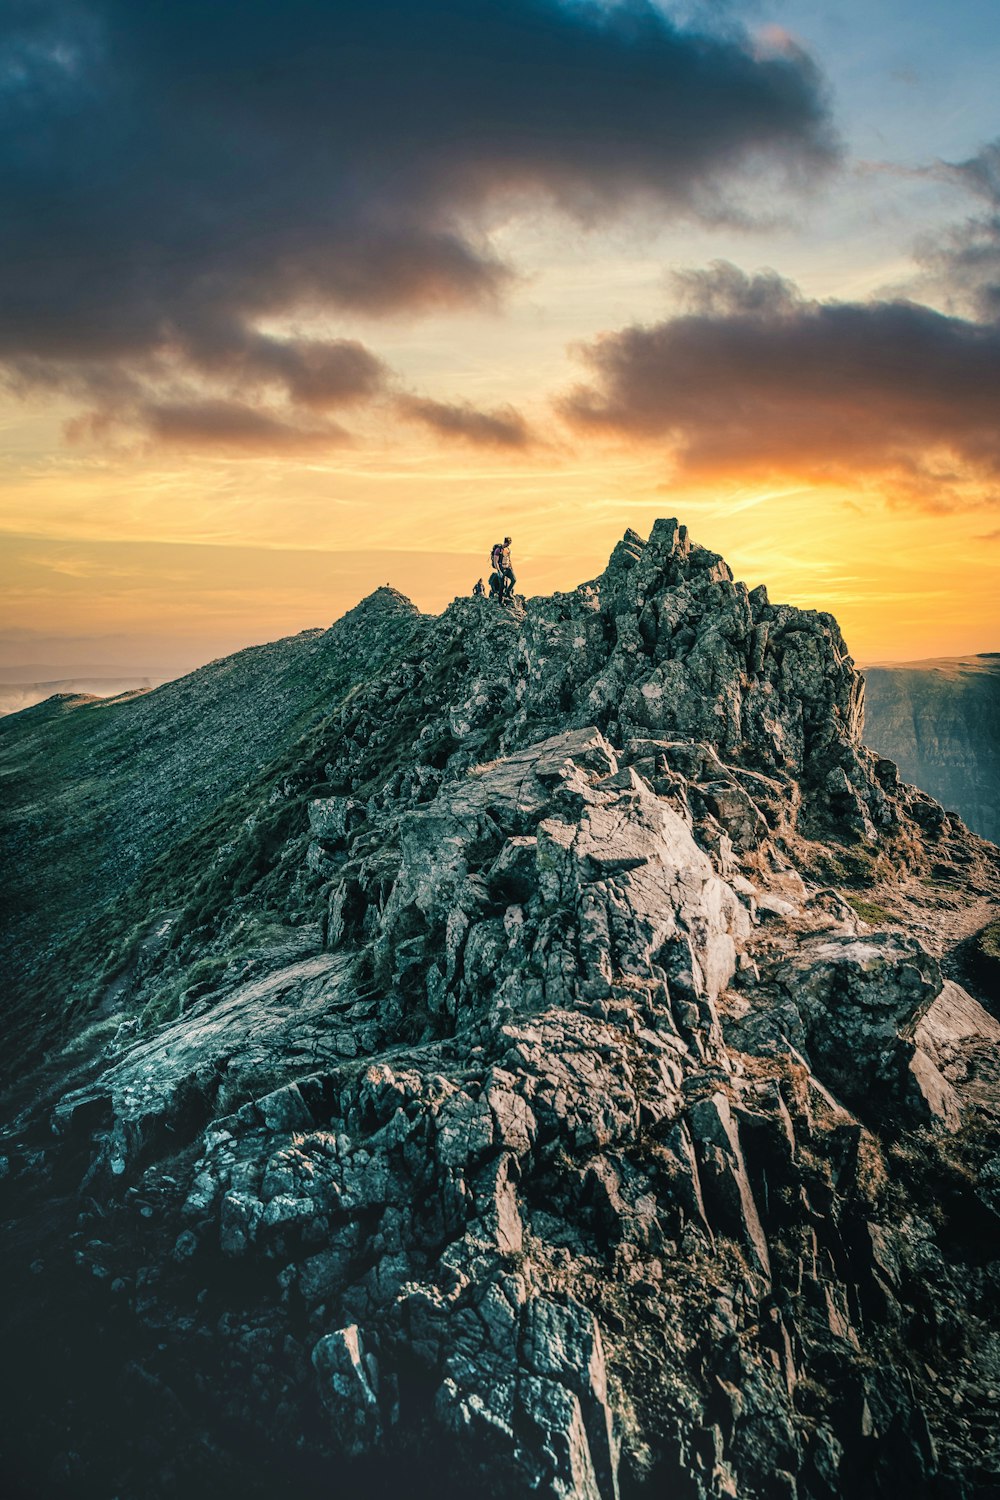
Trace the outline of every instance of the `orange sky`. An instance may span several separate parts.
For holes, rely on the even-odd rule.
[[[174,136],[164,141],[161,224],[136,229],[128,202],[127,140],[109,126],[108,195],[95,219],[71,192],[55,204],[71,225],[53,245],[29,195],[0,312],[0,665],[99,663],[164,676],[238,647],[328,623],[385,581],[434,611],[474,584],[498,535],[512,533],[520,587],[529,594],[571,587],[599,572],[621,533],[673,514],[752,586],[765,582],[773,599],[834,612],[858,661],[919,658],[1000,649],[1000,409],[1000,164],[995,132],[995,54],[978,0],[955,0],[946,48],[932,14],[904,4],[785,2],[735,6],[710,54],[723,98],[731,76],[743,80],[707,159],[691,131],[649,140],[658,112],[626,118],[635,93],[627,30],[588,36],[588,63],[608,86],[610,119],[598,119],[553,55],[532,130],[517,136],[518,163],[489,143],[456,164],[452,143],[468,94],[442,104],[441,139],[428,134],[411,160],[381,115],[368,120],[378,142],[366,164],[405,163],[361,227],[336,223],[306,275],[297,239],[287,260],[278,209],[226,281],[239,227],[212,240],[216,190],[256,233],[259,195],[279,197],[281,175],[236,187],[223,111],[246,120],[227,63],[232,37],[205,33],[204,69],[220,69],[204,120],[205,184],[189,162],[173,182]],[[139,59],[167,130],[187,146],[186,32],[146,39],[142,11],[120,11]],[[268,100],[277,156],[343,127],[325,88],[292,110],[284,93]],[[649,38],[681,16],[647,85],[668,101],[690,9],[664,3],[648,11]],[[88,59],[67,47],[25,53],[86,112],[94,95],[72,93]],[[574,47],[599,14],[551,5]],[[407,87],[412,54],[387,38],[380,66]],[[192,200],[205,236],[177,249],[172,231]],[[73,235],[74,213],[98,265],[98,308]],[[268,53],[290,35],[275,7],[275,27],[245,41]],[[377,234],[398,221],[413,238],[412,262]],[[322,152],[302,170],[337,201]],[[447,50],[451,11],[431,4],[411,20],[439,18]],[[48,95],[26,92],[26,129]],[[105,234],[122,278],[121,292],[103,260]],[[741,115],[746,69],[759,93]],[[744,166],[741,131],[763,155]],[[550,121],[549,89],[567,89]],[[792,77],[798,114],[784,116]]]
[[[457,396],[491,410],[515,401],[539,437],[523,451],[446,441],[377,408],[354,419],[355,440],[325,452],[289,453],[157,444],[125,431],[106,442],[71,442],[65,435],[73,404],[9,398],[0,408],[7,453],[0,472],[0,581],[0,663],[105,661],[136,671],[171,674],[238,647],[330,622],[378,584],[392,582],[426,610],[438,610],[485,572],[488,547],[499,534],[512,533],[520,584],[528,594],[572,587],[598,572],[626,526],[647,534],[657,515],[676,515],[751,586],[765,581],[773,599],[834,612],[857,660],[911,659],[1000,648],[1000,524],[986,488],[967,483],[960,496],[914,497],[883,472],[817,483],[796,464],[794,433],[789,433],[787,471],[744,476],[738,463],[704,481],[675,474],[666,445],[631,435],[574,429],[553,404],[584,373],[562,316],[552,331],[527,294],[503,315],[491,312],[410,323],[383,340],[396,369],[422,371],[421,389],[444,401]],[[575,326],[587,336],[620,323],[631,273],[634,303],[650,294],[646,267],[608,262],[610,295],[593,299]]]
[[[485,552],[497,533],[511,532],[520,582],[529,594],[571,587],[597,573],[626,526],[647,533],[657,515],[676,514],[704,544],[722,553],[750,586],[766,581],[772,599],[833,611],[857,660],[908,659],[996,648],[1000,546],[982,538],[990,518],[977,508],[962,514],[925,513],[877,494],[805,485],[791,476],[782,484],[743,484],[737,476],[705,487],[674,488],[663,480],[663,460],[620,444],[581,443],[582,451],[512,456],[443,453],[432,444],[385,440],[373,451],[320,459],[139,456],[49,464],[4,483],[6,541],[0,566],[3,590],[1,631],[15,627],[5,658],[52,660],[51,636],[68,661],[94,659],[93,638],[118,637],[96,651],[100,659],[171,672],[232,648],[330,622],[378,584],[392,582],[426,610],[438,610],[486,571]]]

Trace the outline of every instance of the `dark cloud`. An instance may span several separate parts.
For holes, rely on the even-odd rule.
[[[562,413],[579,428],[605,430],[668,446],[679,474],[701,479],[734,474],[794,474],[816,480],[856,481],[876,476],[890,491],[936,508],[984,483],[995,495],[1000,477],[1000,440],[996,394],[1000,387],[1000,328],[948,316],[922,305],[905,301],[858,303],[809,301],[771,271],[752,278],[726,264],[683,280],[695,293],[695,309],[651,326],[633,326],[601,337],[581,350],[592,377],[561,401]]]
[[[141,415],[144,425],[151,435],[168,442],[181,442],[187,445],[219,447],[246,450],[298,450],[329,447],[345,438],[343,430],[329,423],[319,427],[301,426],[260,408],[220,399],[146,406]]]
[[[735,174],[761,159],[803,176],[828,163],[834,153],[823,84],[811,60],[792,46],[760,51],[733,24],[680,27],[648,0],[609,4],[546,0],[212,0],[5,0],[0,27],[0,358],[20,382],[49,382],[111,404],[116,379],[154,384],[176,367],[217,382],[224,396],[243,378],[276,386],[292,404],[323,408],[369,395],[379,376],[371,356],[259,331],[264,325],[340,308],[380,313],[496,298],[511,276],[486,237],[498,198],[532,193],[583,219],[611,213],[636,196],[687,213],[714,213]]]
[[[965,189],[986,206],[984,211],[970,216],[944,236],[926,240],[921,247],[921,258],[933,277],[952,301],[969,309],[981,320],[993,322],[1000,321],[1000,139],[984,146],[976,155],[961,163],[938,163],[937,172]]]
[[[718,260],[706,268],[685,268],[674,271],[670,279],[682,305],[692,313],[710,316],[736,314],[741,315],[764,314],[774,316],[800,308],[803,300],[798,288],[769,267],[751,275],[729,262]]]
[[[463,440],[477,445],[510,448],[525,448],[532,442],[532,434],[524,418],[510,405],[488,410],[478,409],[467,403],[447,403],[408,394],[399,398],[396,404],[403,417],[419,422],[442,436]]]
[[[278,339],[246,331],[216,340],[200,331],[186,345],[187,359],[205,373],[227,379],[246,391],[258,385],[278,384],[295,405],[320,410],[357,404],[373,397],[384,388],[389,373],[387,367],[363,345],[353,340],[318,341],[300,338]]]
[[[148,437],[167,444],[180,444],[188,448],[209,448],[229,452],[298,452],[332,448],[349,440],[344,428],[330,421],[307,424],[257,405],[224,398],[196,397],[186,400],[146,401],[133,407],[112,412],[104,410],[88,412],[66,423],[66,437],[71,441],[112,442],[121,428],[138,429]]]
[[[22,359],[8,374],[13,389],[56,389],[87,404],[85,410],[64,425],[70,441],[105,441],[130,426],[175,442],[209,443],[216,432],[220,443],[265,446],[268,433],[275,447],[309,446],[325,438],[343,440],[345,431],[330,420],[317,420],[323,413],[373,400],[390,389],[391,371],[361,343],[351,340],[277,339],[248,330],[230,329],[225,337],[207,321],[185,345],[174,342],[133,361]],[[275,398],[284,403],[284,411],[274,409]],[[260,422],[251,421],[252,412],[259,412]]]

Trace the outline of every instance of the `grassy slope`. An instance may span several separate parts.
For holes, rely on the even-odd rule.
[[[259,878],[272,848],[284,840],[290,808],[286,803],[248,829],[245,820],[289,766],[310,762],[309,743],[351,692],[404,650],[420,620],[415,609],[399,596],[381,590],[325,632],[316,631],[239,653],[146,694],[113,700],[55,699],[0,722],[0,857],[4,870],[3,917],[11,976],[5,1028],[10,1040],[32,1050],[59,1027],[74,999],[90,999],[97,976],[126,956],[148,912],[177,901],[205,907],[222,882],[229,897],[238,893],[242,862]],[[213,867],[213,856],[228,844],[229,855]]]

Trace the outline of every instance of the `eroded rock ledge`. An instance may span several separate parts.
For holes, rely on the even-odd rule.
[[[629,533],[599,581],[508,614],[467,599],[420,627],[412,653],[339,707],[329,726],[321,781],[309,766],[300,819],[277,864],[290,934],[284,947],[227,967],[171,1021],[143,1032],[127,1017],[105,1054],[12,1123],[7,1186],[35,1267],[28,1287],[72,1286],[85,1305],[85,1334],[114,1342],[111,1393],[121,1413],[58,1444],[37,1493],[399,1493],[616,1498],[643,1494],[730,1497],[986,1496],[999,1481],[987,1436],[1000,1409],[996,1020],[940,968],[941,947],[905,903],[913,870],[946,857],[978,900],[997,895],[996,853],[860,745],[862,686],[832,618],[768,604],[673,522],[658,522],[648,543]],[[845,847],[884,861],[903,914],[883,930],[866,922],[822,873]],[[196,954],[221,950],[257,898],[252,885],[136,979],[133,1011]],[[72,1272],[37,1204],[59,1190]],[[286,773],[273,797],[296,794]]]

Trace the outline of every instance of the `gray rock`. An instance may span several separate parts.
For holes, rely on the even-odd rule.
[[[608,1401],[607,1377],[600,1331],[592,1315],[576,1303],[559,1304],[537,1297],[527,1309],[522,1349],[522,1362],[534,1373],[559,1382],[574,1393],[578,1407],[554,1397],[548,1382],[543,1386],[522,1380],[522,1399],[529,1414],[542,1430],[558,1411],[568,1425],[562,1435],[571,1448],[570,1472],[576,1472],[580,1484],[594,1483],[596,1493],[608,1500],[618,1497],[618,1453]],[[587,1453],[584,1457],[577,1422],[582,1422]],[[546,1444],[551,1445],[554,1439],[548,1435]]]
[[[913,1048],[900,1047],[904,1031],[911,1034],[943,986],[938,965],[918,940],[902,936],[874,935],[868,938],[848,937],[825,938],[802,944],[782,973],[782,982],[803,1020],[810,1054],[822,1078],[847,1100],[875,1084],[889,1082],[906,1063]]]
[[[527,1427],[538,1455],[541,1480],[532,1485],[559,1500],[608,1500],[616,1491],[602,1488],[595,1469],[579,1399],[572,1391],[558,1382],[526,1375],[521,1379],[518,1389],[520,1421]]]
[[[351,830],[364,820],[365,814],[364,805],[352,798],[340,796],[314,800],[309,803],[308,810],[309,827],[314,836],[326,843],[343,843]]]
[[[206,1474],[278,1493],[297,1472],[335,1489],[398,1487],[400,1455],[415,1488],[611,1499],[619,1492],[844,1500],[859,1487],[959,1494],[990,1463],[954,1395],[989,1412],[992,1291],[985,1225],[997,1208],[996,1175],[959,1130],[943,1151],[928,1135],[994,1109],[998,1024],[942,974],[929,950],[969,905],[1000,889],[995,856],[860,745],[861,683],[832,618],[773,604],[667,520],[645,541],[629,532],[598,580],[506,612],[467,598],[428,618],[379,595],[353,619],[349,674],[221,837],[211,870],[172,870],[178,910],[151,914],[126,986],[108,994],[146,1024],[100,1023],[39,1074],[39,1108],[9,1122],[4,1145],[15,1243],[28,1242],[33,1334],[58,1265],[86,1276],[82,1308],[117,1299],[102,1327],[123,1330],[121,1447],[98,1472],[109,1489],[160,1493]],[[881,880],[899,929],[870,934],[832,881]],[[943,867],[965,883],[953,901],[913,877]],[[255,1431],[253,1466],[226,1434]],[[156,1394],[157,1428],[137,1396],[148,1380]],[[863,1122],[888,1126],[888,1153]]]
[[[691,1107],[688,1116],[688,1123],[694,1142],[709,1221],[718,1225],[721,1230],[742,1241],[758,1271],[768,1279],[772,1273],[766,1239],[749,1179],[741,1145],[738,1126],[725,1095],[717,1093]]]
[[[358,1325],[350,1325],[322,1337],[312,1349],[312,1362],[317,1376],[321,1397],[331,1416],[331,1434],[338,1447],[349,1457],[357,1457],[371,1451],[382,1439],[383,1425],[379,1401],[379,1369],[374,1355],[367,1351]]]
[[[956,1092],[942,1075],[929,1056],[918,1047],[909,1062],[908,1097],[916,1113],[946,1131],[953,1133],[962,1127],[962,1112]]]

